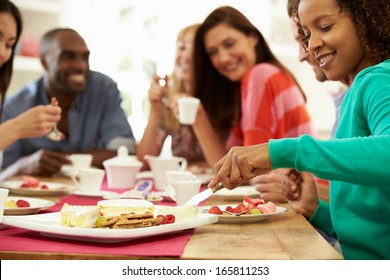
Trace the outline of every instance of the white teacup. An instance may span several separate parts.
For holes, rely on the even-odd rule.
[[[197,180],[185,180],[181,181],[181,180],[168,183],[167,182],[167,187],[169,188],[173,188],[175,194],[175,198],[177,206],[180,206],[184,204],[191,198],[195,195],[199,193],[202,181],[195,179]]]
[[[91,154],[72,154],[68,156],[68,158],[72,163],[73,167],[77,169],[86,168],[90,168],[92,163],[93,157]]]
[[[9,190],[8,189],[0,188],[0,223],[1,223],[3,218],[5,206],[9,192]]]
[[[145,158],[148,162],[151,170],[153,174],[154,182],[154,186],[157,191],[165,191],[165,185],[167,181],[166,172],[172,170],[177,170],[184,171],[187,166],[187,160],[182,157],[170,157],[168,158],[151,156],[149,155],[145,155]]]
[[[179,181],[192,180],[196,179],[196,177],[191,171],[171,170],[170,170],[166,172],[166,174],[167,182],[169,183],[175,181]]]
[[[177,100],[178,104],[179,118],[179,122],[182,124],[191,125],[195,122],[199,104],[200,104],[200,100],[198,98],[192,97],[182,97]]]
[[[81,168],[80,170],[79,168],[79,173],[80,187],[82,192],[86,194],[96,194],[100,192],[101,186],[104,178],[105,172],[104,170],[95,168]]]

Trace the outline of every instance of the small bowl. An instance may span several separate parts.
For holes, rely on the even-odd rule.
[[[104,161],[103,164],[107,174],[108,188],[115,189],[129,189],[133,187],[136,181],[136,177],[142,166],[142,162],[138,161],[135,156],[128,156],[126,157],[117,157]]]

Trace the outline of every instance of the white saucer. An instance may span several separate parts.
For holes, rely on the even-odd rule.
[[[113,194],[113,192],[105,191],[91,192],[75,191],[75,194],[79,196],[92,197],[101,197],[106,196],[112,194]]]

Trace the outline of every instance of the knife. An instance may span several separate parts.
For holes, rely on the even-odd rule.
[[[218,191],[224,187],[220,181],[214,188],[208,188],[205,190],[197,194],[187,201],[184,205],[184,206],[188,205],[192,205],[196,206],[200,203],[208,198],[214,193]]]

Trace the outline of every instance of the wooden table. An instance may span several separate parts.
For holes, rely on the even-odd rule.
[[[265,259],[269,259],[273,260],[280,259],[313,259],[317,260],[330,259],[343,259],[341,255],[313,228],[303,216],[295,213],[288,204],[281,204],[289,210],[286,213],[272,217],[268,220],[255,223],[245,224],[215,224],[204,226],[197,228],[186,246],[183,254],[179,259]],[[118,259],[172,259],[165,257],[160,258],[152,257],[127,256],[119,255],[107,255],[60,253],[30,252],[6,252],[2,251],[0,254],[0,259],[109,259],[113,260]],[[209,205],[220,204],[235,204],[238,202],[226,201],[214,198],[205,202]],[[60,197],[44,197],[55,201],[59,201]],[[65,179],[56,178],[51,181],[64,182]]]

